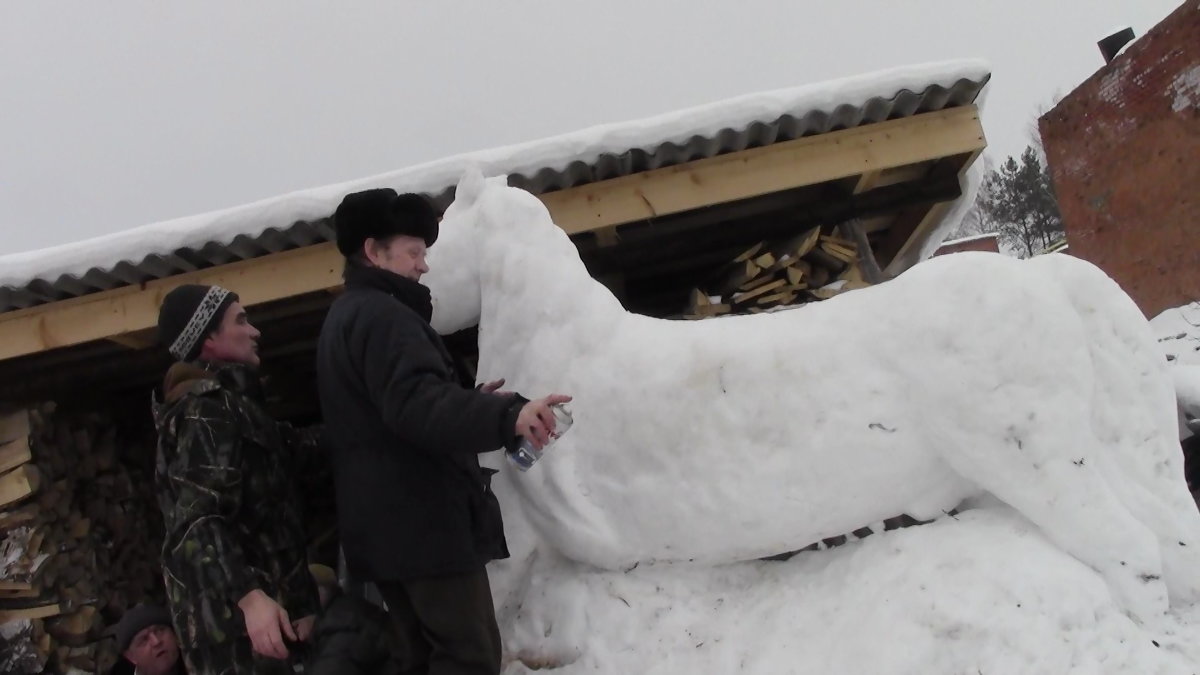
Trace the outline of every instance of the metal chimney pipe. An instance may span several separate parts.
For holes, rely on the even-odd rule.
[[[1110,63],[1124,46],[1133,40],[1135,36],[1133,31],[1130,27],[1125,27],[1100,40],[1097,44],[1102,54],[1106,64]]]

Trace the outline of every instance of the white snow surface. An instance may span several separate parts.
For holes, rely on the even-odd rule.
[[[679,323],[630,314],[583,269],[576,250],[534,196],[469,171],[430,254],[435,327],[442,333],[479,322],[480,381],[507,377],[509,387],[532,397],[554,392],[572,393],[575,424],[527,474],[493,456],[512,558],[489,566],[505,642],[506,674],[551,667],[557,672],[722,673],[1190,673],[1197,663],[1200,517],[1183,481],[1171,377],[1149,325],[1118,285],[1089,263],[1058,254],[1022,261],[994,254],[964,253],[925,262],[886,284],[783,312]],[[860,528],[903,513],[935,523],[877,535],[836,549],[802,553],[786,562],[756,561]]]
[[[1182,440],[1193,435],[1185,426],[1186,419],[1200,418],[1200,302],[1193,302],[1182,306],[1165,310],[1151,320],[1150,324],[1161,348],[1170,364],[1169,368],[1174,382],[1179,412],[1179,435]]]
[[[286,228],[298,221],[313,220],[329,216],[346,193],[377,187],[435,194],[454,184],[468,166],[480,167],[490,173],[529,173],[542,169],[561,170],[574,161],[591,162],[603,154],[654,148],[665,142],[686,143],[693,135],[710,136],[725,128],[742,128],[756,121],[772,121],[786,113],[796,114],[816,110],[830,110],[841,104],[857,106],[876,96],[888,97],[903,89],[918,91],[935,84],[948,88],[962,78],[977,80],[990,74],[989,64],[976,58],[906,66],[837,80],[752,94],[638,120],[597,126],[526,143],[458,155],[370,177],[295,192],[232,208],[156,223],[105,236],[41,250],[0,256],[0,286],[21,286],[36,278],[52,280],[61,275],[82,275],[93,267],[106,268],[123,260],[140,261],[145,255],[170,253],[183,247],[198,247],[209,242],[230,242],[238,235],[256,236],[269,228]]]
[[[947,246],[971,242],[988,239],[995,239],[999,237],[998,233],[992,232],[949,240],[943,241],[941,246]]]

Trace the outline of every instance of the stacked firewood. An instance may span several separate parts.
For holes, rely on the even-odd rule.
[[[769,309],[827,299],[843,292],[872,285],[864,278],[863,267],[875,263],[863,259],[871,253],[860,251],[859,243],[836,235],[831,228],[814,227],[801,234],[779,243],[759,242],[732,260],[705,289],[693,289],[684,318],[696,319],[731,314],[760,313]]]
[[[116,658],[114,641],[103,636],[104,629],[116,621],[127,608],[144,599],[161,596],[157,533],[161,532],[147,468],[134,468],[124,458],[116,426],[100,415],[73,416],[58,414],[53,403],[0,415],[0,547],[0,673],[104,673]]]

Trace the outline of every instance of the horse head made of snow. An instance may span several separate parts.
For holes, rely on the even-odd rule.
[[[575,425],[529,473],[508,475],[523,512],[542,541],[573,560],[613,570],[648,561],[732,562],[786,552],[905,513],[920,520],[939,516],[969,499],[990,494],[1019,511],[1060,547],[1102,574],[1128,612],[1142,618],[1166,610],[1170,598],[1190,601],[1200,596],[1200,519],[1182,478],[1171,382],[1143,316],[1114,282],[1088,263],[1057,255],[1024,262],[992,254],[963,254],[933,259],[881,285],[787,311],[698,321],[659,320],[627,312],[606,288],[589,277],[574,246],[534,195],[471,172],[462,181],[430,257],[435,327],[443,333],[479,323],[480,380],[507,378],[510,387],[530,395],[561,392],[574,395]]]

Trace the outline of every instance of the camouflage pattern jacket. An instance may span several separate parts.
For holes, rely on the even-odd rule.
[[[166,530],[162,554],[164,580],[182,646],[225,641],[246,633],[237,602],[252,589],[260,589],[278,601],[294,620],[319,612],[316,587],[308,571],[305,556],[305,538],[294,481],[294,464],[299,453],[315,450],[315,436],[303,434],[269,417],[264,408],[261,385],[255,372],[247,366],[231,364],[177,363],[169,370],[163,387],[164,401],[154,407],[159,439],[156,468],[156,488]]]

